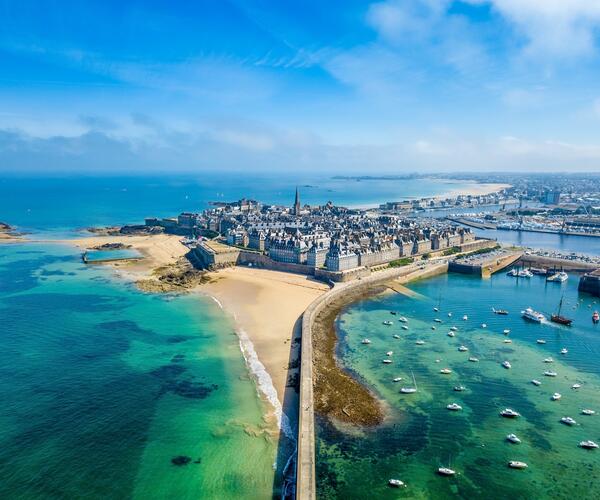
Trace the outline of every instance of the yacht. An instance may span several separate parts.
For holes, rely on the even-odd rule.
[[[371,343],[370,339],[366,338],[362,340],[361,343],[367,345],[367,344],[371,344]]]
[[[568,350],[566,348],[562,348],[564,349],[561,349],[560,354],[564,354],[563,355],[568,353]]]
[[[514,434],[508,434],[506,438],[509,442],[517,444],[521,443],[521,440]]]
[[[461,385],[462,386],[456,386],[452,389],[456,392],[461,392],[465,390],[466,389],[465,387]]]
[[[579,444],[580,447],[587,449],[595,449],[599,448],[599,445],[596,443],[590,440],[584,440],[586,441],[581,441]]]
[[[399,336],[401,335],[396,334],[395,335],[394,333],[393,338],[398,339],[402,338]]]
[[[459,329],[455,326],[453,326],[449,328],[451,329],[449,330],[453,331],[457,331]]]
[[[518,270],[515,268],[514,268],[507,272],[507,276],[513,277],[517,277],[518,275]]]
[[[507,369],[510,369],[511,367],[511,365],[509,361],[503,361],[502,364],[503,367]]]
[[[403,325],[400,327],[404,330],[408,330],[408,326],[404,325]]]
[[[473,362],[479,362],[479,359],[476,357],[469,357],[468,361]]]
[[[544,315],[536,311],[535,311],[530,307],[527,308],[521,312],[523,318],[533,322],[540,323],[545,319]]]
[[[512,340],[510,339],[505,339],[504,338],[503,343],[507,344],[511,344],[512,342]]]
[[[452,373],[451,369],[447,368],[444,368],[440,370],[440,373],[443,374],[450,374]]]
[[[572,389],[577,389],[581,388],[581,384],[580,383],[576,383],[572,385]]]
[[[465,313],[465,315],[463,315],[462,319],[464,320],[462,321],[467,321],[468,319],[468,317]]]
[[[498,309],[492,308],[492,310],[494,314],[503,315],[508,315],[508,311],[503,309]]]
[[[389,359],[384,359],[383,358],[382,363],[386,364],[390,364],[393,362]]]
[[[452,331],[451,331],[446,334],[450,337],[454,337],[455,335],[456,334]]]
[[[536,340],[537,344],[546,344],[546,340],[540,339],[538,339]]]
[[[517,276],[521,278],[529,278],[533,277],[533,273],[531,271],[524,269],[520,271],[518,271]]]
[[[583,409],[581,412],[582,414],[590,416],[595,414],[595,411],[590,409]]]
[[[462,407],[456,403],[452,403],[452,404],[447,405],[447,409],[453,411],[458,411],[462,410]]]
[[[510,468],[519,469],[524,469],[528,467],[528,466],[525,462],[517,461],[510,461],[509,460],[508,465]]]
[[[387,357],[388,356],[392,356],[393,355],[393,351],[390,351],[386,352]]]
[[[560,393],[554,393],[551,398],[554,401],[560,400],[562,396],[561,395]]]
[[[462,345],[458,348],[458,351],[463,352],[465,352],[469,350],[466,346]]]
[[[437,318],[435,318],[434,321],[438,323],[441,323],[442,321],[441,319]]]
[[[510,334],[510,329],[505,329],[504,328],[503,333],[506,335]]]
[[[553,363],[553,361],[554,361],[552,357],[548,357],[543,360],[545,364],[546,363]]]
[[[402,481],[398,479],[391,479],[388,481],[388,485],[392,487],[398,488],[402,487],[406,487],[406,484]]]
[[[545,279],[547,280],[545,281],[552,282],[557,282],[561,283],[567,281],[568,279],[568,275],[565,271],[560,271],[560,272],[553,274]]]
[[[401,316],[398,318],[398,322],[399,321],[403,323],[407,323],[408,321],[407,317]]]
[[[412,394],[417,392],[417,386],[415,377],[413,372],[411,372],[413,380],[414,387],[403,387],[400,389],[400,393],[407,394]]]
[[[562,417],[560,420],[560,422],[570,426],[576,425],[576,422],[573,418],[569,417]]]
[[[456,474],[456,471],[452,469],[445,467],[439,467],[437,471],[438,473],[439,474],[445,476],[452,476]]]
[[[414,343],[417,345],[424,345],[425,343],[426,342],[422,340],[418,340]]]
[[[438,312],[439,310],[439,308],[437,307],[435,307],[433,308],[434,312]]]
[[[502,417],[511,418],[515,418],[520,416],[521,415],[517,412],[509,408],[505,408],[500,414]]]
[[[393,382],[398,382],[402,380],[402,377],[395,377],[393,380]]]
[[[536,386],[540,386],[541,384],[542,383],[538,380],[534,379],[531,382],[532,384]]]
[[[387,326],[391,326],[393,323],[392,321],[386,320],[387,321],[383,321],[383,324]]]
[[[545,371],[544,374],[545,376],[550,377],[555,377],[557,376],[557,372],[551,371]]]

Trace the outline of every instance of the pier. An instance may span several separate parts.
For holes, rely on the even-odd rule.
[[[469,257],[464,259],[455,259],[450,262],[449,267],[449,271],[465,274],[473,274],[484,278],[488,278],[493,274],[511,265],[522,257],[523,252],[519,250],[517,251],[501,251]]]

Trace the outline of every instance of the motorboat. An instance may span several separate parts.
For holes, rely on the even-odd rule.
[[[456,386],[452,389],[456,392],[461,392],[465,390],[466,389],[465,387],[461,385],[462,386]]]
[[[393,338],[398,339],[402,338],[399,336],[401,335],[396,334],[395,335],[394,333]]]
[[[564,354],[563,355],[568,353],[568,350],[566,348],[562,348],[560,352],[560,354]]]
[[[392,362],[392,360],[388,359],[384,359],[383,358],[382,363],[387,364],[391,364]]]
[[[501,416],[507,418],[516,418],[520,416],[521,415],[517,412],[509,408],[507,408],[500,412],[500,414]]]
[[[503,343],[507,344],[511,344],[512,342],[512,340],[510,339],[505,339],[504,338]]]
[[[550,377],[555,377],[557,376],[557,372],[551,371],[545,371],[544,374],[545,376]]]
[[[517,277],[524,278],[529,278],[533,277],[533,273],[530,271],[526,269],[525,269],[518,271],[517,276]]]
[[[444,368],[440,370],[440,373],[443,374],[450,374],[452,373],[451,369],[447,368]]]
[[[551,275],[546,278],[546,281],[551,282],[556,282],[560,283],[564,282],[568,280],[568,275],[565,271],[561,271]]]
[[[466,314],[464,315],[463,315],[462,319],[463,321],[467,321],[468,320],[468,316]]]
[[[400,327],[404,330],[408,330],[408,326],[404,325],[403,325]]]
[[[450,468],[444,467],[439,467],[437,471],[438,473],[439,474],[443,476],[452,476],[456,474],[456,471]]]
[[[393,380],[393,382],[400,382],[402,379],[402,377],[395,377]]]
[[[580,412],[584,415],[586,415],[590,416],[595,414],[595,411],[590,409],[584,409]]]
[[[508,434],[506,438],[509,442],[517,444],[521,444],[521,440],[514,434]]]
[[[482,323],[481,326],[483,328],[487,328],[487,324],[486,323]]]
[[[562,397],[560,393],[554,393],[551,398],[553,401],[557,401],[561,399],[561,397]]]
[[[479,362],[479,359],[476,357],[469,357],[468,361],[473,362]]]
[[[393,355],[393,351],[390,351],[386,352],[387,357],[388,356],[392,356]]]
[[[533,322],[540,323],[545,319],[544,315],[536,311],[535,311],[530,307],[529,307],[522,311],[521,312],[523,318]]]
[[[536,342],[538,344],[546,344],[546,340],[541,339],[537,339]]]
[[[437,318],[435,318],[434,321],[438,323],[441,323],[442,321],[441,319]]]
[[[580,383],[576,383],[572,385],[572,389],[577,389],[581,388],[581,384]]]
[[[580,441],[579,445],[581,448],[590,449],[595,449],[599,448],[599,445],[593,441],[590,440]]]
[[[541,382],[539,380],[535,379],[534,378],[531,382],[532,384],[536,386],[540,386],[541,384]]]
[[[383,325],[389,326],[393,325],[393,322],[388,320],[384,320],[386,321],[383,321]]]
[[[448,314],[448,317],[452,317],[452,312],[448,312],[447,316]]]
[[[435,326],[431,326],[432,331],[433,330],[436,330],[436,327]]]
[[[517,461],[510,461],[509,460],[508,465],[510,468],[519,469],[524,469],[528,467],[528,466],[525,462]]]
[[[570,426],[576,425],[576,422],[573,418],[569,417],[562,417],[560,420],[560,422]]]
[[[503,309],[498,309],[492,308],[492,310],[494,314],[503,315],[508,315],[508,311]]]
[[[503,333],[506,335],[510,334],[510,329],[505,329],[504,328]]]
[[[438,312],[439,310],[439,308],[438,307],[434,307],[433,310],[434,312]]]
[[[552,357],[548,357],[543,360],[545,364],[546,363],[553,363],[554,361]]]
[[[408,322],[408,319],[406,317],[402,316],[401,315],[398,319],[399,322],[406,323]]]
[[[453,326],[449,328],[451,329],[449,330],[453,331],[457,331],[459,329],[455,326]]]
[[[402,487],[406,487],[406,484],[402,481],[398,479],[391,479],[388,481],[388,485],[392,487],[398,488]]]
[[[424,345],[425,343],[426,342],[422,340],[418,340],[414,343],[417,345]]]
[[[361,344],[368,345],[366,344],[371,344],[371,340],[367,338],[366,338],[361,341]]]
[[[518,270],[515,268],[514,268],[507,272],[507,276],[513,277],[517,277],[518,275]]]
[[[469,350],[466,346],[462,345],[458,348],[458,351],[463,352],[467,352]]]
[[[509,361],[503,361],[502,364],[503,367],[507,369],[510,369],[511,367],[511,365]]]
[[[451,331],[446,334],[450,337],[455,337],[455,333],[452,331]]]
[[[592,316],[592,320],[593,324],[598,324],[600,321],[600,313],[599,315],[598,311],[594,311],[593,315]]]
[[[447,409],[453,411],[458,411],[462,410],[462,406],[461,406],[456,403],[452,403],[448,405],[447,404]]]

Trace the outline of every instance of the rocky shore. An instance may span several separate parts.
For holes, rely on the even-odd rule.
[[[210,283],[213,279],[204,271],[200,271],[194,268],[186,257],[181,257],[174,263],[155,268],[152,272],[152,277],[136,281],[136,286],[142,291],[155,293],[176,292],[181,292],[188,291],[199,285],[206,283]]]

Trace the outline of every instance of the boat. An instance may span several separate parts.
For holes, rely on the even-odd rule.
[[[515,268],[514,268],[507,272],[507,276],[513,277],[517,277],[518,275],[518,270]]]
[[[388,359],[384,359],[383,358],[382,363],[387,364],[391,364],[392,362],[392,360]]]
[[[504,338],[503,343],[509,344],[512,343],[512,340],[510,339],[505,339]]]
[[[449,330],[453,331],[457,331],[459,329],[455,326],[453,326],[449,328],[451,329]]]
[[[452,403],[448,405],[447,404],[447,409],[453,411],[458,411],[462,410],[462,407],[456,403]]]
[[[563,298],[561,298],[558,309],[557,313],[551,315],[551,321],[562,325],[569,326],[572,324],[573,320],[564,316],[560,315],[561,311],[563,302]]]
[[[395,315],[397,315],[397,312],[395,311],[390,311],[390,314]]]
[[[396,334],[395,335],[394,333],[393,338],[398,339],[402,338],[399,336],[401,335]]]
[[[393,380],[393,382],[398,382],[402,380],[402,377],[395,377]]]
[[[508,434],[506,438],[509,442],[517,444],[521,443],[521,440],[514,434]]]
[[[455,337],[455,333],[452,331],[451,331],[446,334],[450,337]]]
[[[426,342],[422,340],[418,340],[414,343],[417,345],[424,345],[425,343]]]
[[[541,384],[540,380],[534,379],[530,381],[532,382],[531,383],[536,386],[540,386]]]
[[[561,397],[562,397],[560,393],[554,393],[551,398],[553,401],[557,401],[561,399]]]
[[[577,383],[576,383],[572,385],[572,389],[577,389],[581,388],[581,384]]]
[[[404,325],[403,325],[400,327],[404,330],[408,330],[408,326]]]
[[[546,340],[540,339],[538,339],[536,340],[537,344],[546,344]]]
[[[370,339],[366,338],[362,340],[361,343],[367,345],[367,344],[371,344],[371,343]]]
[[[569,417],[562,417],[560,420],[560,422],[570,426],[576,425],[576,422],[573,418]]]
[[[536,268],[530,267],[529,270],[535,275],[547,275],[548,272],[547,269],[541,268]]]
[[[517,412],[509,408],[507,408],[500,412],[500,414],[501,416],[507,418],[516,418],[520,416],[521,415]]]
[[[533,277],[533,273],[526,269],[522,269],[524,270],[518,271],[517,276],[521,278],[529,278]]]
[[[441,323],[442,321],[441,319],[437,318],[435,318],[434,321],[438,323]]]
[[[440,373],[443,374],[450,374],[452,373],[451,369],[447,368],[444,368],[440,370]]]
[[[411,373],[413,380],[414,387],[403,387],[400,389],[400,393],[407,394],[412,394],[417,392],[417,386],[415,377],[413,372],[411,370]]]
[[[496,309],[492,307],[492,310],[494,314],[501,315],[508,315],[508,311],[503,309]]]
[[[388,320],[384,321],[383,320],[383,325],[390,326],[394,323],[393,322]]]
[[[432,331],[433,330],[436,330],[436,327],[435,326],[431,326]]]
[[[467,321],[468,320],[468,316],[466,314],[464,315],[463,315],[462,319],[463,321]]]
[[[524,469],[528,467],[528,466],[525,462],[517,461],[510,461],[509,460],[508,465],[510,468],[519,469]]]
[[[582,414],[590,416],[595,414],[595,411],[590,409],[583,409],[581,412]]]
[[[548,357],[543,360],[545,364],[546,363],[553,363],[553,361],[554,361],[552,357]]]
[[[530,307],[529,307],[522,311],[521,310],[522,317],[527,320],[535,322],[540,323],[545,319],[544,315],[536,311],[535,311]]]
[[[593,441],[590,440],[580,441],[579,445],[581,448],[590,449],[595,449],[599,448],[599,445]]]
[[[487,324],[486,323],[482,323],[481,327],[483,328],[487,328]]]
[[[562,348],[560,352],[560,354],[563,354],[564,355],[568,353],[568,350],[566,348]]]
[[[503,367],[507,369],[510,369],[511,367],[511,365],[509,361],[503,361],[502,364]]]
[[[600,321],[600,313],[599,315],[598,311],[594,311],[593,315],[592,316],[592,320],[593,324],[598,324]]]
[[[387,357],[388,356],[392,356],[393,355],[393,351],[390,351],[386,352]]]
[[[506,335],[510,334],[510,329],[505,329],[504,328],[503,333]]]
[[[568,277],[567,273],[563,271],[560,271],[560,272],[553,274],[545,279],[547,280],[545,281],[552,282],[556,282],[561,283],[567,281]]]
[[[391,479],[388,481],[388,485],[392,487],[398,488],[402,487],[406,487],[406,484],[402,481],[398,479]]]
[[[452,476],[456,474],[456,471],[450,468],[444,467],[439,467],[437,471],[438,473],[439,474],[443,476]]]
[[[463,352],[465,352],[469,350],[466,346],[462,345],[458,348],[458,351]]]
[[[555,377],[557,376],[557,372],[551,371],[545,371],[544,374],[545,376],[550,377]]]
[[[434,307],[433,309],[436,313],[437,311],[438,313],[439,309],[438,307]]]
[[[448,312],[447,316],[448,314],[448,317],[452,317],[452,312]]]
[[[465,390],[466,389],[465,387],[461,385],[462,386],[456,386],[452,389],[456,392],[461,392]]]
[[[469,357],[468,361],[473,362],[479,362],[479,359],[475,357]]]
[[[407,323],[408,321],[407,317],[401,316],[398,318],[398,322],[399,321],[403,323]]]

